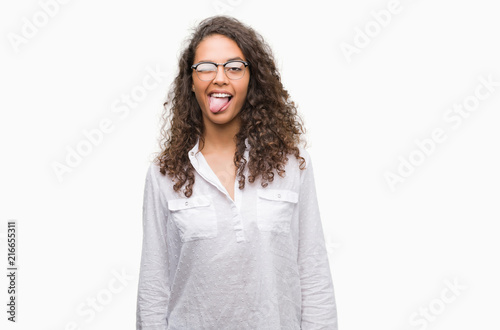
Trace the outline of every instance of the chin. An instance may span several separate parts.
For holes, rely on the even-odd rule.
[[[208,109],[209,114],[208,119],[212,122],[218,124],[226,124],[230,122],[231,122],[237,118],[238,114],[233,114],[233,113],[230,109],[226,109],[226,110],[220,113],[213,113],[209,110]]]

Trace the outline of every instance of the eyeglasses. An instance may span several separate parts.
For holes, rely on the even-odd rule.
[[[216,77],[217,73],[218,66],[221,65],[224,67],[224,71],[227,77],[232,80],[236,80],[240,79],[245,75],[246,67],[250,64],[245,61],[236,60],[232,60],[225,63],[204,62],[200,62],[191,66],[191,68],[196,70],[197,75],[200,80],[204,81],[208,81],[212,80]]]

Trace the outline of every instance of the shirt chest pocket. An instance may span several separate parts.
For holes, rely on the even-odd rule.
[[[168,207],[172,219],[180,231],[181,240],[184,242],[201,239],[217,238],[217,221],[215,209],[213,203],[208,195],[200,195],[187,198],[168,200]]]
[[[290,190],[276,189],[269,189],[265,188],[257,191],[258,200],[257,201],[257,225],[260,231],[269,231],[287,235],[290,231],[291,221],[295,207],[298,202],[298,193]]]

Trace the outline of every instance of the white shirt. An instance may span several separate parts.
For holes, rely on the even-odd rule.
[[[159,173],[159,166],[153,163],[149,167],[145,183],[143,206],[143,240],[137,301],[137,329],[147,330],[250,329],[255,330],[268,329],[337,330],[337,315],[334,291],[321,222],[310,154],[299,145],[300,155],[306,159],[306,170],[300,170],[298,161],[294,155],[289,155],[284,179],[275,173],[274,180],[265,189],[261,185],[259,176],[253,184],[248,182],[248,168],[245,169],[246,184],[242,191],[235,179],[234,202],[198,148],[200,139],[189,152],[189,158],[194,168],[195,181],[192,196],[187,198],[180,192],[174,192],[172,179]],[[249,160],[249,145],[246,139],[245,159]]]

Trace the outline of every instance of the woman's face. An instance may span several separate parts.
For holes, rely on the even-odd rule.
[[[200,80],[195,70],[192,71],[193,88],[197,101],[201,109],[205,125],[209,122],[220,125],[230,123],[237,117],[244,103],[246,98],[250,75],[248,68],[245,68],[245,72],[242,78],[235,80],[230,80],[224,72],[224,68],[221,64],[217,69],[217,74],[213,80],[207,81]],[[234,41],[222,35],[216,34],[207,37],[199,44],[195,52],[194,64],[204,61],[208,61],[216,63],[224,63],[232,59],[247,61],[241,50]],[[226,98],[222,94],[228,94],[232,96]],[[216,92],[221,94],[216,94],[217,97],[211,95]]]

